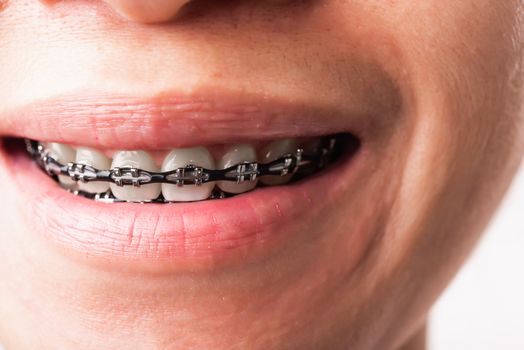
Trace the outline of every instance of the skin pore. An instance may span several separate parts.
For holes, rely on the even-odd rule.
[[[522,158],[524,151],[522,2],[515,0],[292,1],[288,0],[250,1],[45,1],[13,0],[0,3],[0,135],[25,136],[13,129],[13,116],[26,107],[57,96],[80,96],[83,92],[156,97],[173,92],[184,94],[211,90],[258,96],[297,105],[334,106],[350,114],[370,115],[370,125],[362,133],[362,153],[352,174],[336,181],[337,196],[326,196],[327,206],[304,213],[303,234],[261,258],[228,264],[216,262],[197,269],[177,268],[176,264],[149,269],[91,255],[71,256],[43,239],[24,210],[5,152],[0,155],[0,240],[0,341],[9,349],[348,349],[423,349],[428,310],[471,251],[501,199]]]

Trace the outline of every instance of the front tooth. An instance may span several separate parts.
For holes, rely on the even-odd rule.
[[[222,156],[218,164],[218,169],[225,169],[237,164],[244,162],[256,162],[257,160],[256,152],[252,146],[245,144],[239,144],[228,149]],[[229,181],[219,181],[217,184],[222,191],[236,194],[246,192],[256,187],[257,181],[246,181],[242,183],[237,183]]]
[[[71,147],[63,144],[57,143],[49,143],[45,146],[51,156],[57,161],[63,164],[66,164],[71,162],[75,162],[76,155],[76,151]],[[72,189],[76,188],[77,182],[72,179],[68,176],[64,175],[59,175],[58,178],[60,184],[65,188]]]
[[[100,170],[106,170],[110,169],[111,160],[101,153],[91,148],[82,147],[77,149],[76,158],[76,163],[81,164],[89,165]],[[78,185],[79,190],[91,193],[102,193],[106,192],[109,188],[109,183],[105,182],[94,182],[84,183],[79,180]]]
[[[213,158],[208,150],[204,147],[194,147],[196,148],[174,149],[168,154],[164,160],[161,171],[164,172],[174,170],[178,168],[182,168],[190,164],[212,170],[215,166]],[[183,202],[188,201],[194,201],[203,200],[209,198],[212,192],[214,186],[214,182],[208,182],[200,185],[185,185],[180,187],[174,184],[162,184],[162,191],[164,198],[168,201],[179,201]]]
[[[117,199],[128,201],[133,201],[137,202],[148,201],[158,198],[161,191],[161,184],[148,184],[137,187],[128,185],[124,186],[119,186],[111,182],[110,187],[113,194]],[[111,168],[117,168],[115,167],[126,168],[124,167],[141,169],[153,172],[157,172],[159,170],[150,154],[144,151],[119,151],[114,154]]]
[[[295,153],[297,149],[297,141],[294,139],[283,139],[272,142],[262,149],[260,156],[260,162],[263,164],[271,162],[287,154],[291,153]],[[279,185],[284,184],[290,181],[292,177],[292,174],[284,176],[264,176],[260,177],[260,181],[264,184],[269,185]]]

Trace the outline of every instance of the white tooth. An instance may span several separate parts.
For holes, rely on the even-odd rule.
[[[197,147],[193,148],[174,149],[165,157],[162,167],[162,172],[170,171],[184,167],[190,164],[208,169],[214,169],[215,167],[214,161],[209,151],[204,147]],[[174,184],[162,184],[162,192],[165,199],[169,201],[194,201],[207,199],[211,194],[215,184],[212,181],[198,186],[196,185],[185,185],[181,187]]]
[[[297,147],[297,143],[295,139],[283,139],[272,142],[262,149],[260,155],[259,160],[262,164],[271,162],[281,157],[286,154],[291,153],[295,153]],[[264,176],[260,177],[260,181],[264,184],[269,185],[278,185],[288,183],[291,179],[292,175],[288,175],[284,176]]]
[[[115,197],[121,200],[141,202],[155,199],[160,195],[161,189],[161,184],[149,184],[136,187],[127,185],[125,186],[118,186],[115,184],[111,183],[110,186],[112,192]],[[135,168],[156,172],[159,170],[150,154],[144,151],[119,151],[114,154],[111,168],[119,167],[122,168],[126,167]]]
[[[106,170],[110,169],[111,163],[110,159],[101,153],[93,149],[89,148],[82,147],[77,149],[76,159],[76,163],[81,164],[89,165],[94,167],[100,170]],[[84,183],[78,180],[78,188],[83,191],[91,193],[101,193],[106,192],[109,188],[109,183],[105,182],[94,182]]]
[[[57,143],[49,143],[46,145],[46,149],[49,150],[50,155],[56,159],[59,163],[66,164],[71,162],[75,162],[76,155],[76,151],[71,147],[63,144]],[[59,175],[58,178],[60,184],[65,188],[72,189],[76,189],[77,182],[73,180],[68,176],[63,175]]]
[[[221,158],[218,164],[218,169],[224,169],[243,162],[256,162],[257,160],[256,152],[252,146],[245,144],[239,144],[227,149]],[[252,182],[248,181],[237,184],[236,182],[226,181],[219,181],[217,184],[220,189],[226,192],[233,193],[241,193],[249,191],[256,187],[257,180]]]

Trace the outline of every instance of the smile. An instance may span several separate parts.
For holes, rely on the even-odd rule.
[[[89,97],[45,101],[39,106],[29,106],[14,112],[2,143],[0,161],[17,190],[13,202],[32,225],[31,230],[64,254],[104,264],[144,267],[155,269],[193,269],[261,258],[287,247],[301,237],[307,225],[322,225],[322,219],[344,198],[349,195],[367,167],[366,159],[365,130],[371,130],[366,114],[347,114],[300,106],[256,103],[256,108],[241,104],[243,98],[222,98],[218,104],[212,98],[202,105],[202,98],[194,98],[194,105],[179,97],[162,101],[136,102],[137,108],[133,109],[134,99],[112,98],[105,108],[102,98],[93,98],[93,105],[85,104]],[[195,114],[206,130],[195,130]],[[197,114],[187,113],[193,107]]]
[[[195,201],[209,199],[221,199],[250,191],[259,185],[266,186],[282,185],[311,175],[321,170],[344,152],[344,145],[352,135],[335,135],[322,138],[307,139],[301,142],[295,139],[287,139],[270,142],[257,151],[252,145],[244,144],[221,147],[218,163],[206,147],[198,147],[179,149],[158,153],[163,159],[162,164],[156,164],[151,153],[144,151],[122,151],[114,152],[111,158],[96,150],[81,147],[76,149],[60,143],[43,143],[25,139],[26,148],[29,154],[40,167],[64,188],[77,195],[108,203],[125,202],[154,203],[165,203]]]

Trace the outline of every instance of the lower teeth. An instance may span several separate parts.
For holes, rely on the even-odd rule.
[[[358,141],[350,135],[340,135],[328,136],[322,139],[318,147],[305,153],[303,149],[298,149],[294,152],[285,155],[269,163],[261,164],[254,162],[244,162],[234,165],[222,170],[213,170],[191,165],[165,172],[153,172],[142,169],[127,167],[107,169],[97,169],[89,165],[75,163],[61,164],[43,144],[37,141],[26,140],[26,147],[28,152],[41,169],[56,180],[68,180],[69,190],[76,195],[104,202],[114,203],[121,202],[156,203],[171,203],[176,201],[167,201],[161,193],[156,199],[146,201],[117,199],[110,190],[102,193],[91,193],[80,190],[81,186],[71,186],[72,181],[77,184],[100,183],[109,183],[113,188],[125,186],[140,187],[149,184],[166,184],[179,186],[199,186],[212,182],[218,184],[230,183],[239,184],[256,183],[258,188],[258,180],[261,176],[266,179],[264,187],[270,184],[279,184],[279,180],[293,176],[293,181],[301,179],[317,172],[337,159],[347,147],[350,139],[349,145],[355,150]],[[215,185],[208,199],[219,199],[231,197],[242,193],[229,193],[219,189],[228,187]]]

